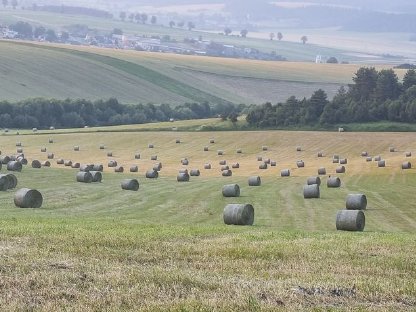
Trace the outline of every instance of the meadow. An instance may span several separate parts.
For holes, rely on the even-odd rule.
[[[156,131],[132,132],[132,127],[121,127],[115,132],[91,128],[76,132],[61,130],[16,135],[14,131],[0,136],[1,155],[15,154],[17,142],[21,142],[29,164],[17,175],[19,187],[36,188],[43,193],[44,203],[40,209],[21,209],[14,207],[12,190],[0,194],[1,217],[0,222],[0,305],[8,310],[90,310],[205,311],[228,310],[232,311],[325,310],[407,311],[416,307],[414,240],[416,227],[415,194],[413,190],[415,179],[414,169],[401,170],[400,163],[414,159],[403,156],[405,151],[416,151],[414,133],[356,133],[284,131],[207,132]],[[102,183],[83,184],[75,181],[76,170],[52,163],[52,168],[30,169],[30,161],[34,159],[46,160],[46,153],[40,152],[42,146],[60,158],[86,163],[101,163],[105,165]],[[335,227],[335,214],[345,207],[345,196],[350,193],[364,193],[368,197],[365,232],[336,232]],[[317,167],[325,166],[329,175],[335,175],[336,164],[331,163],[333,153],[347,158],[346,173],[338,175],[343,182],[339,189],[329,189],[322,175],[321,199],[304,199],[301,191],[307,177],[317,174]],[[252,203],[255,209],[255,221],[253,227],[225,226],[222,219],[223,207],[229,203]],[[177,170],[185,167],[201,169],[201,175],[184,184],[176,181]],[[241,197],[224,199],[221,194],[222,185],[237,182],[241,188]],[[155,164],[149,158],[155,154],[163,165],[158,179],[146,179],[143,174]],[[221,177],[219,163],[221,159],[240,164],[231,177]],[[121,191],[120,182],[126,178],[137,178],[141,185],[137,192]],[[382,156],[388,166],[379,169],[375,162],[367,162],[361,155],[362,151]],[[262,170],[258,168],[257,156],[276,160],[277,166]],[[127,169],[125,173],[114,173],[106,165],[111,158]],[[247,187],[247,177],[260,174],[262,181],[261,187]],[[280,169],[291,168],[291,177],[280,177]],[[139,166],[139,173],[128,173],[128,167],[134,164]],[[305,161],[305,168],[296,168],[296,159]],[[203,163],[212,163],[212,170],[203,170]],[[189,166],[182,166],[180,160],[187,157]],[[169,124],[184,128],[187,122]],[[217,156],[217,150],[224,150],[224,156]],[[142,159],[134,159],[134,154],[139,152]],[[324,157],[318,159],[317,152],[323,152]],[[72,149],[76,144],[81,149],[77,152]],[[113,157],[106,157],[109,151],[113,151]],[[388,152],[393,145],[397,152]],[[104,150],[99,149],[100,144],[106,145]],[[235,153],[241,147],[242,154]]]

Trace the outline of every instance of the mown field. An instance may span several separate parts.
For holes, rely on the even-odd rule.
[[[16,151],[16,142],[21,142],[27,158],[46,160],[46,153],[39,152],[42,146],[59,158],[82,162],[107,163],[111,158],[127,168],[134,163],[139,166],[139,173],[114,173],[106,166],[102,183],[84,184],[75,182],[76,169],[65,168],[53,162],[51,168],[33,169],[26,166],[18,176],[18,186],[40,189],[45,199],[41,209],[20,209],[13,206],[13,191],[1,192],[0,247],[0,305],[8,310],[161,310],[186,311],[367,310],[371,311],[412,310],[416,305],[414,241],[416,228],[415,195],[413,188],[416,181],[413,169],[401,171],[400,166],[406,159],[403,152],[416,150],[414,133],[352,133],[267,131],[249,132],[96,132],[91,128],[89,133],[41,133],[16,136],[12,133],[0,136],[1,155],[11,154]],[[346,194],[359,192],[367,195],[366,227],[363,233],[336,232],[335,227],[335,214],[344,207]],[[335,175],[336,164],[331,162],[333,153],[348,158],[346,173],[338,175],[342,181],[341,189],[326,188],[326,177],[322,177],[321,198],[305,200],[301,193],[307,177],[316,174],[318,166],[326,167],[328,175]],[[252,227],[230,226],[223,225],[222,212],[226,203],[251,203],[255,208],[255,221]],[[189,183],[176,183],[176,173],[183,167],[179,161],[186,156],[190,162],[187,167],[201,169],[201,177],[192,177]],[[223,198],[221,194],[222,185],[237,182],[241,188],[241,198]],[[150,159],[155,154],[163,165],[158,180],[145,179],[144,173],[156,163]],[[240,164],[231,177],[221,177],[218,163],[221,159]],[[131,177],[139,180],[140,188],[137,192],[121,191],[120,180]],[[367,162],[359,155],[365,150],[371,155],[381,155],[388,165],[378,169],[375,162]],[[258,169],[258,155],[277,160],[277,166],[262,170]],[[263,178],[261,187],[247,187],[247,177],[258,174]],[[291,168],[292,176],[288,178],[279,177],[282,168]],[[295,162],[300,159],[305,160],[305,168],[297,168]],[[209,162],[214,167],[205,171],[202,165]],[[133,159],[136,152],[141,153],[141,160]],[[317,158],[317,151],[322,151],[325,157]],[[73,145],[79,145],[80,152],[73,151]],[[224,156],[217,156],[217,150],[224,150]],[[107,151],[112,151],[114,157],[106,157]],[[99,144],[105,144],[105,150],[99,150]],[[296,152],[296,146],[302,146],[302,152]],[[398,152],[388,152],[392,145]],[[243,154],[235,153],[238,148],[242,148]],[[203,152],[203,146],[209,146],[209,151]],[[153,149],[148,148],[149,143],[155,144]],[[214,137],[215,144],[208,143]]]
[[[299,98],[311,96],[313,92],[320,88],[324,89],[331,98],[341,86],[350,83],[353,76],[360,66],[356,65],[339,65],[304,63],[255,61],[141,52],[83,47],[0,41],[0,77],[3,82],[0,88],[3,100],[15,101],[35,97],[57,98],[62,99],[68,98],[103,99],[114,97],[125,103],[166,103],[170,104],[207,101],[213,104],[226,102],[254,104],[283,101],[294,94]],[[399,77],[404,74],[404,70],[397,70]],[[376,68],[391,68],[387,65]]]

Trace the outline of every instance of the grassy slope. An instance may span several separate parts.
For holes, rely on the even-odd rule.
[[[169,132],[56,134],[15,136],[0,136],[3,155],[14,152],[16,142],[21,141],[28,159],[45,159],[39,148],[44,145],[58,157],[85,162],[107,162],[106,152],[111,150],[119,163],[127,167],[134,163],[139,165],[139,174],[113,174],[106,170],[102,184],[76,184],[74,169],[52,168],[38,170],[27,168],[18,175],[19,187],[38,188],[44,195],[43,209],[16,209],[12,204],[13,191],[1,193],[0,247],[2,259],[0,274],[2,282],[0,304],[10,309],[26,307],[45,310],[76,309],[102,309],[239,310],[308,310],[314,307],[325,309],[408,310],[416,304],[414,244],[416,214],[413,205],[416,199],[413,189],[415,178],[414,170],[402,171],[399,164],[405,160],[403,152],[416,150],[414,133],[339,133],[266,131],[259,132],[223,132],[209,133]],[[345,195],[352,192],[364,192],[368,198],[367,223],[365,233],[337,233],[334,228],[335,213],[344,206]],[[320,200],[304,200],[301,192],[306,177],[315,174],[318,166],[325,166],[331,175],[336,167],[329,156],[336,153],[348,158],[347,173],[341,176],[343,184],[340,189],[326,189],[324,177]],[[222,225],[222,208],[231,202],[251,202],[255,208],[255,226],[249,228]],[[176,174],[183,156],[190,160],[190,168],[201,168],[204,163],[211,162],[214,168],[209,172],[203,169],[201,177],[192,177],[190,183],[176,183]],[[149,160],[151,155],[157,155],[163,166],[160,179],[154,181],[143,179],[144,172],[155,163]],[[222,158],[241,165],[231,178],[220,177],[218,161]],[[219,192],[225,183],[238,183],[243,191],[240,198],[223,198]],[[141,184],[139,192],[120,191],[120,179],[137,176]],[[368,163],[359,155],[365,149],[372,155],[380,154],[387,162],[387,168],[376,168],[376,163]],[[257,155],[276,159],[279,166],[264,171],[258,169]],[[260,173],[263,182],[260,188],[249,188],[246,183],[247,176]],[[291,168],[293,177],[279,178],[281,168]],[[216,141],[207,153],[201,150],[213,136]],[[307,166],[302,169],[295,169],[295,159],[303,159]],[[133,160],[133,154],[139,150],[143,159]],[[326,157],[318,159],[315,152],[323,150]],[[216,156],[217,148],[225,151],[225,157]],[[388,153],[389,146],[396,146],[398,153]],[[72,145],[80,145],[80,152],[72,151]],[[302,145],[303,152],[295,152],[296,145]],[[97,149],[101,142],[107,146],[106,150]],[[243,154],[234,153],[238,147],[243,148]],[[147,149],[148,142],[156,145],[154,149]],[[48,137],[53,137],[56,143],[48,144]],[[260,151],[263,145],[270,147],[267,152]],[[174,144],[177,137],[183,143]]]

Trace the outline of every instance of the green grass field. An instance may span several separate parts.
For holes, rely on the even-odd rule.
[[[416,226],[415,195],[413,190],[416,179],[414,169],[403,171],[399,166],[406,159],[403,152],[416,150],[414,133],[358,133],[272,131],[244,132],[131,132],[132,126],[124,128],[125,132],[54,133],[18,135],[9,134],[0,136],[2,156],[16,151],[15,142],[21,142],[27,159],[47,159],[39,149],[44,146],[57,157],[85,163],[94,162],[106,164],[109,159],[115,159],[127,169],[132,164],[139,165],[139,173],[114,173],[106,166],[102,184],[84,184],[75,182],[76,169],[68,169],[53,163],[51,168],[33,169],[26,166],[18,176],[18,186],[40,189],[45,199],[41,209],[20,209],[13,206],[13,191],[0,193],[1,218],[0,223],[0,305],[7,310],[33,310],[46,311],[71,310],[226,311],[326,310],[405,311],[415,309],[416,302],[414,242]],[[335,214],[345,207],[345,195],[357,192],[367,194],[366,227],[363,233],[336,232],[335,227]],[[333,153],[348,158],[346,173],[339,175],[343,185],[338,189],[328,189],[322,176],[321,199],[303,200],[302,189],[308,176],[315,175],[318,167],[325,166],[328,174],[334,175],[336,165],[331,160]],[[226,203],[251,203],[255,208],[255,221],[252,227],[230,226],[223,225],[222,212]],[[190,159],[189,168],[199,168],[202,174],[187,183],[175,182],[182,157]],[[241,188],[241,198],[222,198],[221,187],[229,183],[238,183]],[[149,159],[156,154],[163,167],[157,180],[144,179],[144,173],[156,162]],[[219,159],[241,164],[231,177],[220,177]],[[374,162],[367,162],[359,155],[365,150],[372,155],[381,155],[387,162],[387,168],[378,168]],[[120,180],[131,177],[139,180],[140,188],[138,192],[121,191]],[[277,166],[259,171],[257,155],[277,160]],[[261,175],[262,187],[247,187],[247,178],[252,175]],[[280,178],[282,168],[291,168],[292,177]],[[197,127],[197,121],[191,121],[189,126],[186,122],[172,123],[180,127]],[[295,163],[299,159],[305,160],[305,168],[297,169]],[[202,165],[209,162],[214,169],[204,170]],[[136,152],[141,152],[141,160],[133,159]],[[317,151],[323,151],[325,157],[317,158]],[[225,156],[217,156],[218,149],[224,150]],[[72,151],[75,144],[80,146],[80,152]],[[389,146],[394,146],[398,152],[390,153]],[[236,148],[242,148],[243,154],[236,154]],[[114,157],[106,157],[107,151],[112,151]],[[100,151],[99,144],[105,144],[106,149]],[[302,146],[302,152],[295,152],[298,145]],[[54,144],[48,144],[48,138],[54,138]],[[203,152],[203,146],[209,146],[209,152]],[[147,147],[149,143],[156,145],[152,150]],[[215,138],[215,144],[208,143],[211,138]],[[268,146],[268,151],[262,151],[262,146]]]

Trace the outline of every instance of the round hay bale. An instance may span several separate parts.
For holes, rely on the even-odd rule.
[[[361,151],[361,156],[363,157],[367,157],[368,156],[368,152],[367,151],[363,151],[362,153]]]
[[[238,184],[227,184],[229,185],[224,185],[222,188],[222,193],[223,197],[239,197],[240,195],[240,188]]]
[[[105,149],[105,145],[104,144],[100,144],[99,149],[101,149],[101,150]]]
[[[230,225],[253,225],[254,221],[254,207],[250,204],[229,204],[225,206],[223,213],[223,219],[225,224]]]
[[[152,155],[154,156],[151,156],[150,160],[154,161],[157,160],[157,155]]]
[[[403,170],[410,169],[411,169],[411,163],[409,162],[403,162],[401,167]]]
[[[367,206],[367,200],[366,195],[362,194],[348,194],[346,200],[346,209],[349,210],[365,210]]]
[[[208,146],[205,146],[203,150],[206,151],[210,150],[209,149]]]
[[[0,191],[6,191],[10,188],[9,187],[10,184],[9,179],[5,174],[0,174]]]
[[[366,159],[367,162],[371,162],[373,160],[371,156],[367,156]]]
[[[297,146],[296,148],[296,152],[297,150],[298,152],[302,151],[302,150],[301,146]]]
[[[412,153],[410,152],[406,152],[405,155],[405,157],[411,157],[412,155]]]
[[[189,182],[190,177],[188,173],[180,173],[182,172],[178,173],[177,178],[177,182]]]
[[[328,177],[327,182],[327,187],[330,188],[337,188],[341,186],[341,182],[340,178],[336,177]]]
[[[232,171],[230,170],[225,170],[223,171],[222,172],[222,176],[227,177],[232,176]]]
[[[124,167],[122,166],[118,166],[114,168],[114,172],[119,173],[123,173],[124,171]]]
[[[107,153],[107,157],[112,157],[113,155],[114,154],[110,151],[108,152]]]
[[[44,167],[50,167],[51,165],[51,163],[50,162],[46,160],[47,161],[44,161],[40,164]]]
[[[268,149],[268,147],[266,146],[262,146],[262,150],[265,151],[269,150]]]
[[[237,154],[241,154],[242,153],[242,149],[237,149],[236,152]]]
[[[257,156],[257,161],[263,161],[263,160],[262,156]]]
[[[318,175],[326,175],[326,168],[322,167],[318,168]]]
[[[351,231],[363,231],[365,226],[365,215],[363,211],[359,210],[341,210],[337,212],[336,221],[336,230]]]
[[[132,165],[129,170],[131,172],[138,172],[138,166],[136,165]]]
[[[263,159],[263,162],[267,164],[270,164],[271,162],[270,158],[265,158],[267,159]]]
[[[117,165],[117,161],[115,160],[110,160],[108,163],[108,167],[116,167]]]
[[[260,186],[261,184],[261,180],[260,176],[252,176],[248,178],[248,185],[251,186]]]
[[[215,140],[214,139],[210,139],[209,143],[213,144],[214,142],[215,144]]]
[[[138,191],[139,187],[139,183],[137,179],[123,179],[125,180],[121,181],[121,187],[123,190]]]
[[[263,163],[259,165],[259,169],[264,170],[268,168],[268,167],[267,163]]]
[[[141,157],[142,156],[138,153],[136,153],[134,158],[136,159],[140,159]]]
[[[22,145],[22,143],[20,142],[16,142],[16,147],[21,147]]]
[[[160,163],[158,163],[153,166],[153,170],[158,171],[160,171],[162,168],[162,164]]]
[[[381,156],[375,156],[374,159],[374,161],[380,161],[381,160]]]
[[[338,166],[336,169],[336,173],[345,173],[345,166]]]
[[[26,158],[19,157],[18,156],[17,161],[23,165],[27,165],[28,161]]]
[[[54,143],[54,140],[51,138],[50,137],[48,141],[50,144]]]
[[[226,160],[220,160],[219,163],[219,165],[226,165]]]
[[[318,184],[312,184],[310,185],[305,185],[303,188],[303,195],[305,199],[316,198],[320,198],[320,189]]]
[[[332,159],[336,159],[339,160],[340,156],[336,154],[335,153],[332,157]]]
[[[154,145],[152,144],[148,144],[148,148],[154,148]]]
[[[42,194],[38,191],[34,189],[24,188],[22,188],[15,193],[14,198],[14,202],[17,207],[24,208],[39,208],[42,206],[43,200]]]
[[[41,162],[38,160],[33,160],[31,164],[32,168],[41,168]]]
[[[188,159],[184,158],[186,159],[182,159],[181,162],[182,165],[188,165],[189,163]]]
[[[181,142],[181,140],[180,139],[176,139],[175,143],[178,144],[182,143]]]
[[[17,154],[18,153],[23,153],[23,148],[19,147],[16,149]]]
[[[379,160],[377,165],[379,166],[377,167],[385,167],[386,163],[385,164],[385,160]]]
[[[152,170],[148,170],[145,175],[147,179],[148,178],[158,178],[158,171]]]
[[[332,161],[332,163],[339,163],[339,159],[337,158],[333,158]]]
[[[303,160],[299,160],[301,161],[297,161],[296,164],[298,168],[303,168],[305,165]]]
[[[17,159],[17,155],[11,155],[10,157],[10,161],[16,161]]]
[[[78,162],[74,162],[71,166],[71,168],[78,169],[80,168],[80,163]]]
[[[46,152],[47,151],[46,147],[42,147],[41,150],[41,152]]]
[[[270,166],[274,166],[274,168],[277,164],[276,161],[270,161]]]
[[[290,169],[285,169],[281,170],[281,177],[289,177],[290,175]]]
[[[317,157],[323,157],[323,152],[318,152],[317,155]]]
[[[5,155],[4,156],[0,156],[0,160],[2,164],[6,164],[7,165],[10,161],[11,160],[9,156]]]
[[[179,169],[179,173],[184,173],[188,174],[188,169]]]
[[[347,159],[345,158],[343,158],[339,160],[339,163],[342,164],[347,164]]]
[[[234,163],[234,165],[233,163],[231,167],[234,169],[238,169],[240,167],[239,163]]]
[[[217,153],[217,155],[223,155],[224,153],[222,150],[218,150]]]
[[[209,164],[204,164],[204,169],[207,169],[208,170],[212,168],[211,164],[207,163]]]
[[[100,171],[89,171],[92,176],[92,182],[101,182],[102,180],[102,172]]]
[[[56,163],[59,164],[64,164],[64,159],[57,159]]]
[[[8,188],[10,189],[14,189],[17,185],[18,181],[16,176],[15,175],[11,173],[8,173],[4,175],[9,179],[9,183]]]
[[[69,167],[72,166],[72,161],[70,160],[65,160],[64,163],[64,165]]]
[[[389,150],[391,152],[395,152],[395,148],[394,147],[390,147]]]
[[[80,150],[79,146],[74,146],[73,150],[74,148],[74,151],[79,151]]]
[[[10,161],[7,165],[7,170],[10,171],[16,171],[21,172],[22,170],[22,164],[20,162],[16,161]]]
[[[80,165],[79,170],[85,172],[94,170],[93,169],[93,165],[91,164],[84,164]]]
[[[307,180],[307,185],[312,185],[317,184],[319,186],[321,184],[321,180],[319,176],[311,176],[313,177],[309,177]]]
[[[89,171],[87,172],[78,171],[76,175],[76,181],[78,182],[87,183],[91,183],[93,179],[92,176],[92,175]]]
[[[53,159],[54,158],[54,154],[52,153],[48,153],[47,158],[49,159]]]
[[[220,170],[223,171],[229,170],[229,166],[227,165],[223,165],[225,166],[221,166]]]
[[[93,164],[93,170],[91,171],[98,171],[102,172],[103,170],[103,165],[101,164]]]
[[[200,170],[196,169],[192,169],[191,171],[190,169],[190,176],[200,176]]]

